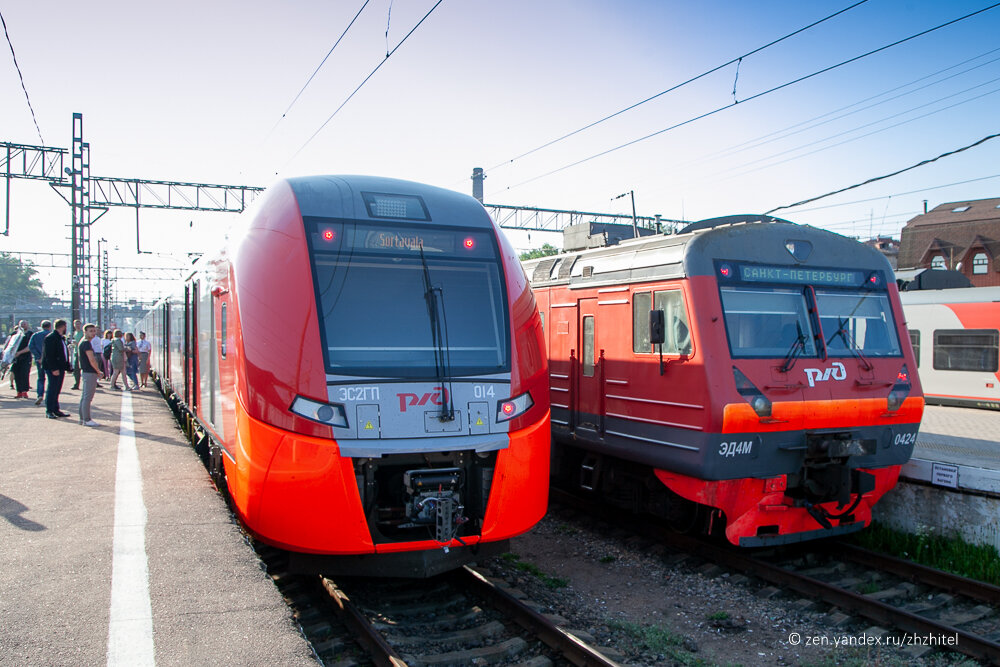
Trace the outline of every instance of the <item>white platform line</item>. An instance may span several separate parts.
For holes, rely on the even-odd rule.
[[[112,584],[107,653],[108,667],[155,665],[151,606],[149,590],[147,554],[145,548],[145,528],[147,517],[142,495],[142,481],[134,430],[131,395],[127,392],[122,393],[120,432],[116,473]]]

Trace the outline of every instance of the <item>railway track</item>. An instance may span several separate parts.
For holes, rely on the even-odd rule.
[[[373,579],[349,578],[336,581],[327,578],[283,574],[280,551],[263,549],[258,551],[321,662],[338,667],[373,665],[380,667],[466,667],[470,665],[518,665],[524,667],[547,667],[557,665],[608,667],[618,665],[575,634],[564,630],[523,600],[468,567],[427,580]]]
[[[900,647],[908,657],[918,657],[937,648],[958,652],[992,664],[1000,664],[1000,588],[938,570],[873,552],[842,542],[800,545],[793,548],[773,549],[752,553],[670,531],[666,525],[648,517],[631,521],[620,512],[609,512],[600,506],[558,489],[551,489],[551,500],[584,512],[586,516],[605,520],[674,551],[694,556],[763,581],[765,585],[760,594],[765,597],[787,595],[790,605],[805,610],[831,606],[841,610],[834,625],[847,634],[845,628],[858,625],[862,619],[871,624],[862,633],[871,645]]]

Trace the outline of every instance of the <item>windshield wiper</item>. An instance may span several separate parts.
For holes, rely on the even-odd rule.
[[[848,349],[862,364],[866,371],[871,371],[874,367],[868,359],[862,353],[856,341],[847,329],[848,319],[842,319],[838,321],[838,329],[830,338],[827,342],[828,346],[837,336],[841,337]]]
[[[450,354],[447,342],[447,325],[445,320],[443,302],[443,292],[441,287],[435,287],[431,284],[429,269],[421,244],[420,253],[422,265],[425,291],[424,295],[428,310],[435,361],[435,372],[442,391],[442,399],[440,421],[445,422],[454,421],[455,417],[450,379]]]
[[[793,368],[797,359],[804,350],[806,338],[799,322],[795,322],[798,334],[785,357],[784,362],[780,369],[780,372],[787,372]]]

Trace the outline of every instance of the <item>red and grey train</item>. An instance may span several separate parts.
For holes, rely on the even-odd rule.
[[[656,235],[524,263],[543,317],[550,369],[555,474],[618,505],[665,514],[685,528],[722,533],[734,544],[745,546],[773,545],[852,532],[870,524],[872,507],[897,481],[900,469],[912,453],[924,404],[892,270],[883,255],[854,241],[826,231],[761,216],[734,216],[695,223],[678,235]]]
[[[150,334],[156,378],[173,405],[192,419],[216,479],[226,485],[238,518],[255,538],[291,552],[293,568],[334,573],[425,576],[507,548],[506,540],[529,529],[545,514],[550,456],[549,391],[541,323],[532,292],[515,253],[479,202],[465,195],[401,180],[356,176],[290,178],[271,187],[238,238],[222,253],[200,259],[180,292],[158,304],[139,327]]]
[[[994,287],[902,291],[900,295],[927,403],[1000,410],[1000,300],[1000,288]]]

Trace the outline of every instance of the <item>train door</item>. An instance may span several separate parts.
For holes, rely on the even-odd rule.
[[[576,385],[575,379],[578,354],[577,339],[577,302],[563,302],[551,295],[549,309],[549,316],[547,324],[552,421],[555,426],[572,430],[574,426],[573,421]]]
[[[573,417],[576,428],[592,430],[599,433],[603,432],[603,367],[600,350],[598,346],[598,320],[597,316],[598,302],[596,298],[579,299],[577,311],[578,315],[577,338],[579,352],[576,373],[576,391],[574,395]]]
[[[191,281],[185,288],[185,307],[184,356],[184,390],[185,402],[192,411],[196,408],[198,395],[197,386],[197,377],[195,344],[197,327],[197,307],[196,309],[198,290],[196,281]]]
[[[203,420],[215,426],[217,422],[216,417],[216,397],[214,389],[217,384],[218,373],[216,349],[216,326],[215,299],[211,289],[206,285],[199,284],[198,315],[198,327],[196,331],[197,341],[199,394],[200,407],[199,414]]]

